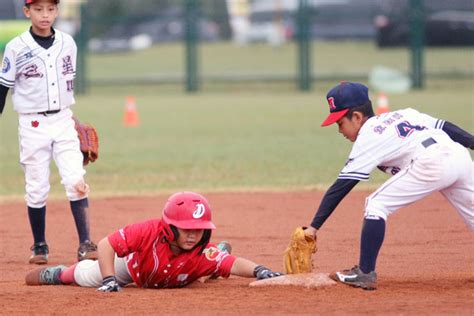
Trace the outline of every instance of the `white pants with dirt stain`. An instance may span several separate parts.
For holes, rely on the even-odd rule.
[[[63,109],[59,113],[47,115],[37,114],[19,114],[19,132],[20,162],[25,174],[26,190],[26,194],[25,198],[28,206],[35,208],[43,207],[46,203],[50,187],[49,181],[51,160],[55,161],[57,167],[61,178],[61,182],[65,188],[67,197],[71,201],[76,201],[87,197],[87,193],[79,192],[75,186],[82,181],[86,172],[83,166],[83,156],[80,150],[80,146],[78,136],[74,126],[74,122],[72,118],[72,111],[69,109]]]
[[[425,148],[419,148],[411,164],[388,180],[366,199],[365,217],[377,216],[385,220],[398,209],[408,205],[438,191],[444,195],[455,208],[470,229],[474,231],[474,165],[469,152],[465,147],[448,139],[436,138],[437,143]]]

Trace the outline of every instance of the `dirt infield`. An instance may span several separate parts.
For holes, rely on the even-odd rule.
[[[202,284],[197,282],[184,289],[146,290],[130,287],[119,293],[99,293],[94,289],[71,286],[24,286],[25,273],[35,267],[27,263],[32,239],[24,203],[4,203],[0,205],[0,298],[2,315],[21,314],[178,314],[363,314],[445,314],[472,315],[474,308],[474,235],[468,229],[456,212],[439,193],[424,200],[401,210],[389,219],[385,240],[378,262],[379,290],[369,292],[340,285],[316,289],[289,287],[249,288],[248,284],[255,279],[231,277],[227,280],[212,280]],[[289,193],[214,193],[206,194],[214,210],[214,222],[218,228],[213,237],[214,241],[229,240],[233,247],[233,253],[267,265],[276,270],[282,270],[282,255],[294,227],[309,223],[322,196],[321,192],[293,192]],[[352,192],[341,204],[319,233],[318,251],[315,257],[315,271],[327,272],[350,267],[358,261],[361,223],[366,192]],[[162,195],[152,198],[129,198],[91,199],[91,232],[95,241],[126,224],[159,216],[167,196]],[[50,264],[72,264],[76,258],[77,236],[68,202],[49,202],[47,213],[47,238],[50,248]]]

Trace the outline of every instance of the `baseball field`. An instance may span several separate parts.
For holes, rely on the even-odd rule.
[[[295,227],[309,224],[325,191],[334,180],[349,154],[351,144],[338,134],[335,126],[324,128],[319,126],[327,113],[325,91],[338,82],[317,82],[312,92],[298,93],[291,84],[268,89],[240,87],[211,89],[187,96],[180,88],[151,85],[104,86],[91,88],[87,95],[77,97],[74,112],[82,121],[95,125],[101,138],[99,160],[88,166],[86,179],[91,186],[91,234],[95,241],[129,223],[160,216],[162,207],[170,193],[181,190],[191,190],[205,194],[213,207],[216,227],[213,241],[229,240],[235,254],[266,265],[275,270],[283,270],[282,254]],[[33,267],[27,263],[32,239],[23,198],[24,188],[23,172],[18,162],[17,117],[9,99],[0,120],[0,288],[1,314],[262,314],[446,314],[469,315],[473,312],[474,268],[474,238],[452,206],[438,193],[401,210],[389,219],[385,240],[378,262],[379,287],[377,291],[368,292],[339,285],[310,289],[295,287],[248,288],[252,280],[234,277],[193,284],[185,289],[161,290],[146,290],[128,287],[121,293],[99,293],[92,289],[69,286],[51,286],[29,287],[24,284],[24,275]],[[369,183],[361,183],[346,198],[319,232],[318,251],[314,256],[314,271],[326,274],[358,263],[360,234],[365,197],[387,178],[375,170]],[[428,80],[426,89],[398,94],[388,94],[390,110],[411,107],[452,122],[474,133],[474,82],[471,76],[464,79]],[[75,227],[56,168],[52,164],[51,191],[47,213],[47,238],[50,248],[50,264],[74,264],[77,244]],[[104,66],[103,73],[118,76],[114,71],[123,65],[125,56],[102,56],[91,56],[92,75],[99,77],[98,65]],[[126,127],[123,123],[125,100],[128,95],[135,96],[140,123],[138,127]],[[472,49],[455,55],[453,62],[473,71]],[[449,60],[443,57],[438,65],[441,69]],[[377,96],[375,92],[371,96],[375,102]],[[105,67],[101,61],[110,61]]]

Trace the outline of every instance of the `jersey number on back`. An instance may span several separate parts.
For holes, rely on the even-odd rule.
[[[414,131],[420,131],[425,129],[427,128],[422,126],[416,125],[411,125],[409,122],[405,121],[400,123],[396,126],[398,133],[398,135],[402,138],[404,138],[408,136]]]

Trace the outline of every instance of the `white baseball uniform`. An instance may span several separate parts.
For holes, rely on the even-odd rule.
[[[339,174],[338,179],[368,180],[370,172],[376,167],[394,176],[388,180],[366,199],[365,217],[377,216],[385,219],[399,208],[410,204],[434,192],[439,191],[450,201],[470,228],[474,230],[474,165],[468,150],[460,144],[455,142],[442,130],[444,122],[409,108],[371,117],[361,128],[345,166]]]
[[[55,37],[52,46],[46,49],[38,44],[28,30],[8,43],[4,53],[2,71],[0,75],[0,84],[13,89],[12,98],[15,111],[19,113],[19,130],[20,162],[25,172],[26,188],[26,199],[28,206],[35,208],[44,207],[50,187],[49,182],[51,158],[55,161],[68,197],[72,201],[83,199],[86,195],[77,191],[74,186],[82,180],[85,173],[82,163],[83,159],[70,108],[75,102],[73,92],[73,82],[75,75],[77,48],[71,36],[55,29]]]

